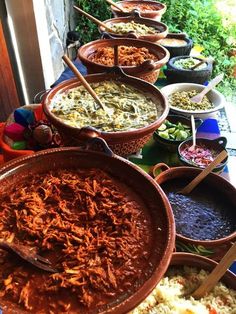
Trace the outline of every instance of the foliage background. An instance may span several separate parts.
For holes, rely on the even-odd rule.
[[[161,20],[168,25],[170,32],[183,32],[187,33],[189,37],[193,39],[194,43],[204,48],[202,54],[205,56],[211,56],[215,58],[213,77],[219,73],[224,72],[225,76],[224,82],[219,85],[219,89],[226,95],[232,95],[236,89],[236,66],[236,56],[230,56],[234,48],[236,52],[236,24],[227,21],[227,17],[223,16],[220,9],[216,5],[216,0],[162,0],[167,6],[167,10]],[[109,6],[105,0],[75,0],[75,4],[85,11],[91,14],[101,20],[106,20],[112,16]],[[77,30],[80,34],[81,42],[84,43],[94,40],[100,37],[97,26],[86,18],[77,13]]]

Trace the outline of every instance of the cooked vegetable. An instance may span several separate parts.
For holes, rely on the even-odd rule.
[[[172,94],[168,97],[169,102],[171,106],[176,107],[183,110],[191,111],[206,110],[214,108],[214,106],[205,95],[201,103],[195,103],[190,101],[190,97],[191,98],[199,93],[198,91],[194,90],[189,90],[191,91],[186,91],[176,92]]]
[[[159,31],[153,27],[146,26],[145,24],[136,23],[133,21],[129,22],[126,23],[122,22],[121,22],[113,24],[112,23],[108,26],[115,32],[113,33],[122,34],[126,34],[130,32],[134,32],[137,35],[145,35],[159,33]]]
[[[86,90],[83,86],[71,89],[66,92],[57,95],[51,105],[51,111],[65,123],[74,127],[82,127],[91,126],[103,131],[111,132],[116,131],[124,131],[138,129],[148,125],[155,121],[158,118],[159,114],[157,106],[152,100],[150,96],[138,90],[131,86],[113,81],[105,81],[98,83],[92,83],[91,85],[102,102],[108,109],[111,115],[106,114],[103,109],[98,108],[93,98]]]
[[[176,124],[172,123],[167,120],[157,129],[157,134],[162,138],[174,141],[181,141],[186,139],[191,136],[191,129],[190,127],[179,122]]]
[[[187,58],[181,59],[175,61],[174,64],[177,67],[181,69],[188,70],[200,62],[199,60],[191,57]],[[208,64],[204,63],[200,65],[193,71],[205,69],[207,65]]]

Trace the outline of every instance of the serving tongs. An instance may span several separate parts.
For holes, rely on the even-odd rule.
[[[48,272],[54,273],[58,272],[56,269],[51,266],[51,262],[47,259],[37,254],[36,248],[32,247],[30,247],[20,244],[11,243],[7,241],[3,240],[0,240],[0,248],[7,251],[11,253],[14,253],[22,259],[27,262],[40,269],[44,270]]]

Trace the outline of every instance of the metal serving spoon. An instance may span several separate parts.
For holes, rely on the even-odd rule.
[[[11,243],[3,240],[0,240],[0,248],[9,252],[12,252],[19,256],[22,259],[28,262],[38,268],[46,271],[54,273],[58,271],[52,267],[51,266],[51,262],[47,259],[40,256],[36,253],[36,249],[32,247],[28,247],[24,245]]]

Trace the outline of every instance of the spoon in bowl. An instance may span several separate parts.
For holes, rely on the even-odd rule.
[[[222,259],[209,275],[208,275],[202,283],[202,284],[190,295],[196,299],[199,299],[203,297],[209,292],[210,292],[217,283],[225,273],[228,268],[229,267],[230,267],[235,260],[236,258],[236,242],[235,242],[224,256]]]
[[[106,0],[106,2],[115,7],[120,11],[123,13],[124,13],[128,12],[125,10],[117,4],[111,0]]]
[[[220,82],[221,82],[224,76],[223,72],[222,74],[221,74],[217,76],[212,80],[210,82],[200,93],[196,95],[191,98],[190,99],[191,102],[197,103],[201,103],[202,100],[204,96]]]
[[[196,133],[195,120],[193,115],[191,115],[191,121],[192,135],[192,139],[193,143],[192,144],[189,148],[188,150],[190,151],[194,151],[196,144]]]
[[[190,193],[205,177],[221,162],[227,157],[227,152],[228,151],[224,150],[219,154],[218,154],[216,158],[204,169],[186,186],[181,190],[177,192],[180,194],[186,195]]]

